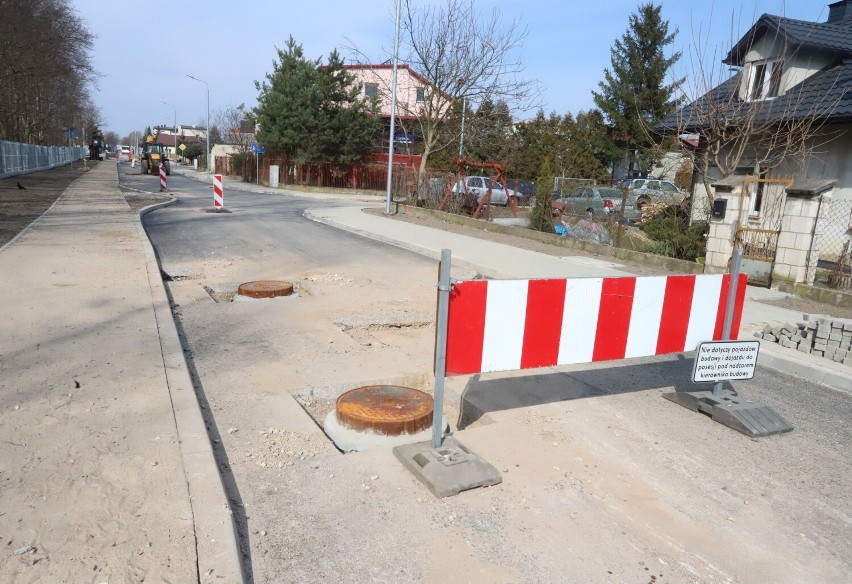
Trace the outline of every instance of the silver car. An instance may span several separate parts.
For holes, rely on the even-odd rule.
[[[557,203],[562,203],[565,207],[565,214],[580,216],[589,214],[602,218],[612,215],[613,219],[619,217],[623,196],[623,190],[607,187],[594,186],[577,189],[553,201]],[[629,193],[625,202],[624,219],[628,221],[637,221],[641,219],[641,209],[643,201],[634,194]]]
[[[628,188],[630,192],[640,198],[644,196],[647,199],[653,201],[665,201],[669,203],[680,203],[684,198],[686,193],[680,189],[673,183],[667,180],[651,179],[625,179],[616,185],[618,189]]]
[[[470,206],[476,206],[488,191],[488,187],[491,186],[491,196],[490,203],[496,205],[507,205],[510,197],[516,197],[517,193],[510,188],[507,192],[499,182],[495,182],[492,187],[491,182],[491,178],[484,176],[468,176],[464,178],[467,189],[468,197],[463,203]],[[458,183],[453,186],[452,191],[456,196],[462,196],[465,191],[464,185]]]

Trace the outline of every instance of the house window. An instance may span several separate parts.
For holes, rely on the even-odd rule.
[[[364,88],[365,97],[369,98],[373,98],[378,96],[378,83],[365,83]]]
[[[425,101],[425,89],[421,87],[420,87],[416,89],[416,101],[417,103],[421,103]]]
[[[781,77],[783,70],[783,60],[779,59],[774,59],[750,63],[749,67],[748,90],[748,100],[753,101],[776,97],[780,94]]]

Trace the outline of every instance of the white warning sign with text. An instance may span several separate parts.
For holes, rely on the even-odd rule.
[[[756,367],[760,341],[718,341],[701,343],[697,349],[695,358],[692,378],[693,382],[713,382],[726,380],[747,379],[753,378]]]

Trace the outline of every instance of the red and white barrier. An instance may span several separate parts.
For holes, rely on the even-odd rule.
[[[214,208],[222,208],[224,199],[223,200],[223,196],[222,175],[216,174],[213,176],[214,204]]]
[[[730,275],[701,275],[525,280],[495,280],[465,281],[454,284],[450,293],[447,338],[446,375],[514,370],[639,357],[694,350],[700,342],[721,339]],[[748,276],[741,273],[738,283],[730,339],[737,339]]]
[[[167,179],[166,168],[164,164],[160,164],[159,168],[160,186],[161,193],[167,189]]]

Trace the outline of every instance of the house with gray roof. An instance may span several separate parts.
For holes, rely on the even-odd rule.
[[[834,270],[834,282],[852,286],[843,275],[850,275],[852,208],[852,0],[841,0],[830,4],[825,22],[804,21],[764,13],[721,60],[734,74],[685,107],[661,127],[666,132],[699,135],[696,160],[709,153],[706,170],[697,162],[692,195],[693,219],[710,221],[707,255],[708,270],[726,268],[736,235],[744,244],[746,259],[765,263],[762,269],[778,279],[809,283]],[[729,202],[723,213],[719,202],[713,214],[711,205],[716,198]]]

